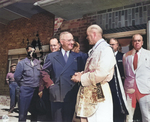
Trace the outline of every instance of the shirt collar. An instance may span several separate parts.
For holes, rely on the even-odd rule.
[[[142,48],[136,53],[139,54],[140,54],[142,49]],[[136,52],[135,48],[134,51]]]
[[[61,47],[61,51],[64,57],[66,51],[62,48]],[[67,57],[69,57],[69,52],[71,51],[67,51]]]
[[[117,55],[118,51],[117,51],[113,53],[115,54],[115,57]]]
[[[98,41],[97,42],[93,47],[92,49],[95,50],[98,45],[103,41],[105,40],[103,38]]]
[[[91,56],[92,53],[102,41],[105,41],[103,38],[98,41],[97,42],[93,47],[93,48],[89,50],[88,55],[89,56]]]

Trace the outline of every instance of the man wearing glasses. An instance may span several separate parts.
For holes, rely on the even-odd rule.
[[[142,117],[142,122],[150,122],[150,51],[147,50],[142,48],[143,42],[143,37],[139,34],[135,34],[134,36],[133,34],[132,41],[133,49],[125,54],[124,54],[123,58],[123,62],[125,73],[125,81],[124,85],[125,91],[127,97],[127,101],[128,107],[129,115],[127,115],[127,119],[126,122],[131,122],[133,121],[133,117],[136,106],[136,103],[138,100],[141,111]]]
[[[76,98],[79,86],[79,84],[72,81],[71,79],[72,75],[74,75],[75,72],[82,71],[83,69],[84,64],[82,63],[84,62],[80,54],[76,53],[71,51],[73,47],[74,43],[74,40],[72,34],[69,32],[65,31],[60,34],[60,38],[59,39],[62,46],[61,50],[51,53],[48,54],[44,64],[43,67],[43,71],[48,72],[50,76],[50,78],[48,81],[47,79],[44,81],[47,88],[49,88],[50,99],[51,105],[52,121],[59,122],[71,122],[72,120],[75,109]]]
[[[126,118],[126,114],[128,114],[127,109],[125,105],[126,105],[126,101],[124,101],[125,96],[123,96],[122,92],[125,92],[123,91],[125,90],[121,91],[121,88],[123,88],[124,76],[123,61],[122,62],[123,57],[123,53],[122,53],[118,51],[119,49],[119,43],[117,39],[113,38],[111,38],[109,42],[110,46],[113,48],[115,57],[116,57],[117,67],[118,67],[121,78],[121,80],[117,79],[119,80],[115,79],[118,77],[116,74],[116,78],[114,76],[113,78],[109,83],[111,89],[113,101],[113,121],[116,122],[124,122]],[[117,69],[115,69],[115,74],[117,73]]]
[[[111,38],[109,42],[109,43],[113,49],[114,51],[114,53],[116,57],[117,65],[119,69],[120,74],[122,81],[123,83],[124,81],[124,72],[122,58],[123,60],[123,52],[122,54],[119,50],[119,43],[117,39],[113,38]]]

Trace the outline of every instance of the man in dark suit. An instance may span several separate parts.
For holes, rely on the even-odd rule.
[[[126,115],[128,112],[126,106],[126,99],[125,101],[123,96],[124,92],[123,86],[124,76],[124,72],[122,59],[123,57],[123,53],[122,53],[118,51],[119,47],[119,44],[117,39],[113,38],[111,38],[109,42],[109,43],[113,49],[114,50],[114,54],[116,58],[117,66],[115,66],[115,69],[113,78],[109,83],[111,89],[113,101],[113,121],[116,122],[124,122],[125,120]],[[119,72],[117,71],[119,68]]]
[[[50,75],[50,79],[48,78],[47,80],[43,79],[47,88],[49,88],[50,99],[51,105],[52,121],[61,122],[71,122],[72,120],[75,109],[76,98],[79,86],[79,84],[78,83],[74,83],[71,79],[72,75],[74,75],[75,72],[82,71],[84,67],[84,62],[80,54],[76,53],[71,51],[73,47],[74,41],[72,34],[68,32],[62,32],[60,35],[60,41],[62,46],[61,50],[48,54],[44,64],[43,66],[43,70],[42,71],[46,72]],[[39,92],[39,96],[40,94],[42,92]]]
[[[119,51],[118,52],[120,45],[119,47],[119,43],[117,39],[113,38],[111,38],[109,42],[109,43],[113,49],[115,54],[117,63],[121,77],[123,84],[124,82],[124,72],[122,58],[123,60],[123,53]]]

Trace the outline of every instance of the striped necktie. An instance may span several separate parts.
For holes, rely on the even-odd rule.
[[[67,55],[67,51],[65,51],[64,58],[64,59],[66,63],[68,59]]]

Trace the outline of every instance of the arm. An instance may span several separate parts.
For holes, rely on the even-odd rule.
[[[49,57],[48,58],[49,54],[46,58],[46,59],[43,66],[42,71],[45,71],[50,73],[50,72],[52,68],[52,64]]]
[[[6,83],[9,84],[9,74],[7,73],[6,79]]]
[[[21,62],[20,61],[17,65],[14,75],[14,78],[17,83],[20,84],[19,82],[20,82],[22,77],[23,71],[23,66]]]
[[[46,58],[45,62],[41,71],[40,72],[41,75],[40,76],[39,91],[38,95],[41,97],[39,98],[41,98],[43,94],[43,90],[46,85],[46,89],[47,88],[52,85],[54,85],[53,81],[51,80],[49,74],[47,73],[50,73],[52,66],[52,64],[48,58]]]
[[[91,72],[90,71],[86,73],[84,73],[81,77],[81,84],[84,86],[95,85],[100,82],[107,82],[111,80],[113,76],[114,66],[116,62],[116,60],[113,53],[111,48],[107,48],[102,51],[100,57],[99,55],[99,60],[98,62],[95,70]]]
[[[44,84],[47,88],[53,84],[53,82],[50,78],[50,75],[49,75],[52,69],[52,63],[51,63],[49,55],[48,55],[43,66],[41,73],[42,79]]]

